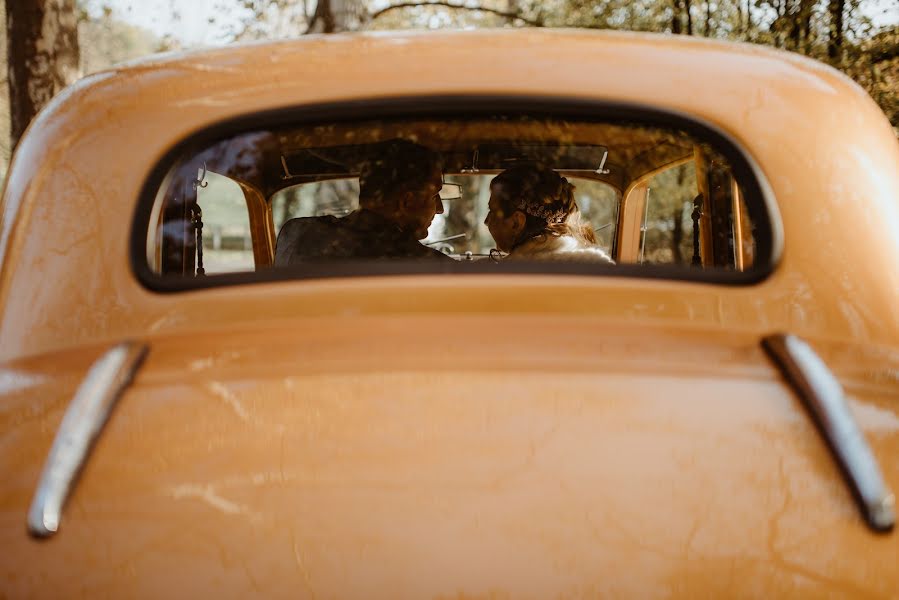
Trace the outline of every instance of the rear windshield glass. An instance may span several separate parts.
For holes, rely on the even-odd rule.
[[[771,265],[771,226],[758,185],[744,165],[733,165],[734,153],[680,128],[615,119],[593,120],[496,113],[478,116],[346,120],[237,131],[202,144],[189,144],[154,190],[142,220],[139,266],[152,279],[188,288],[208,282],[391,272],[392,265],[416,265],[415,272],[459,273],[520,271],[524,266],[543,273],[578,271],[593,274],[652,274],[663,268],[666,276],[688,279],[702,274],[743,275],[763,271]]]

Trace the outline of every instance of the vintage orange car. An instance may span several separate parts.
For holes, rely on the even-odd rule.
[[[0,216],[0,597],[292,597],[895,596],[899,591],[899,537],[892,533],[899,458],[899,145],[884,115],[862,90],[831,68],[788,53],[688,38],[570,31],[512,30],[328,36],[162,57],[88,77],[61,94],[32,124],[13,158]]]

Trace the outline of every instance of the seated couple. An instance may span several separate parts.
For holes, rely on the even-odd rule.
[[[400,140],[385,144],[380,160],[365,164],[360,174],[359,210],[341,218],[330,216],[297,218],[286,221],[279,234],[276,248],[275,265],[282,266],[323,259],[374,259],[385,258],[453,260],[443,254],[420,243],[435,215],[444,212],[439,194],[442,185],[442,170],[439,154],[411,142]],[[574,199],[573,186],[551,169],[523,164],[507,170],[493,179],[486,224],[499,250],[508,254],[509,259],[613,263],[608,255],[596,245],[592,227],[580,221],[580,212]]]

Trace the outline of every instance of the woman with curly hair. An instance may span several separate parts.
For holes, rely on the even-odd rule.
[[[580,212],[573,195],[574,186],[550,168],[534,165],[520,165],[503,171],[491,181],[490,190],[489,211],[485,222],[500,251],[508,253],[508,259],[547,260],[606,263],[613,264],[612,260],[596,243],[594,231],[589,224],[581,221]]]

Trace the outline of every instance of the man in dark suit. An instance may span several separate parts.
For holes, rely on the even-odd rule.
[[[359,209],[342,218],[331,216],[294,218],[284,224],[279,234],[276,247],[275,266],[284,266],[309,261],[340,259],[451,259],[417,241],[426,237],[428,228],[435,215],[444,213],[439,194],[442,185],[442,169],[439,155],[423,146],[404,140],[394,140],[378,147],[378,155],[364,165],[360,174]]]

